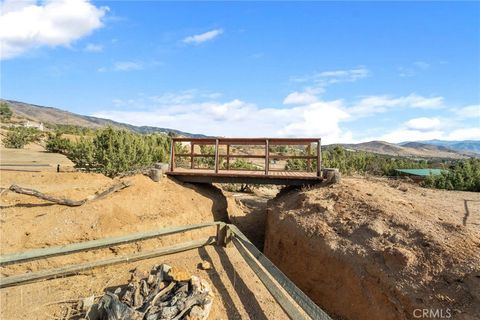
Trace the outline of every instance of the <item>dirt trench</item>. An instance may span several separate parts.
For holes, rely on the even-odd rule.
[[[286,188],[279,193],[255,194],[226,193],[230,221],[239,227],[256,246],[316,303],[335,319],[390,319],[394,320],[413,319],[420,317],[438,319],[442,318],[468,320],[480,319],[480,193],[425,189],[411,183],[381,179],[347,178],[341,183],[329,186],[298,189]]]

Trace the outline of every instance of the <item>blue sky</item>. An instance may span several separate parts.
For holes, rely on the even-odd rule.
[[[179,129],[183,131],[226,136],[321,136],[327,143],[356,142],[378,139],[394,142],[439,138],[448,140],[480,139],[480,2],[217,2],[101,1],[70,0],[29,1],[3,1],[0,22],[1,60],[1,97],[59,108],[82,114],[99,116],[137,125],[149,125]]]

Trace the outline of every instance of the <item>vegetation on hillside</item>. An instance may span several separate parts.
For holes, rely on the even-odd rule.
[[[355,152],[346,150],[340,146],[336,146],[332,149],[322,150],[322,167],[329,168],[338,168],[341,173],[348,175],[356,173],[359,174],[369,174],[381,176],[391,176],[396,175],[394,169],[405,168],[426,168],[433,165],[425,160],[416,160],[405,158],[397,158],[361,151]],[[307,161],[302,159],[287,160],[286,170],[307,170]],[[311,168],[314,172],[316,169],[316,161],[312,161]],[[301,155],[305,155],[302,151]]]
[[[56,133],[50,133],[46,143],[47,150],[64,154],[74,163],[76,167],[88,171],[100,172],[110,177],[144,168],[158,162],[167,162],[169,157],[170,136],[163,134],[153,134],[147,135],[134,133],[129,131],[110,128],[95,130],[88,129],[89,135],[82,135],[78,141],[71,141],[61,136],[66,132],[71,133],[85,133],[73,127],[57,128]],[[322,150],[322,166],[329,168],[338,168],[342,174],[348,175],[355,174],[368,174],[380,176],[392,176],[397,175],[395,169],[406,168],[441,168],[449,170],[440,176],[430,176],[424,181],[423,186],[446,189],[457,190],[480,191],[480,159],[461,160],[449,163],[439,160],[419,160],[386,156],[365,152],[359,152],[349,151],[340,146]],[[200,145],[200,153],[206,157],[194,157],[194,164],[195,168],[205,168],[214,169],[214,146]],[[33,131],[26,128],[16,128],[6,139],[10,145],[23,145],[31,141],[35,135],[25,135],[30,138],[25,138],[24,130]],[[309,166],[305,159],[289,159],[285,166],[285,170],[316,170],[316,161],[312,160]],[[244,159],[236,159],[229,164],[230,169],[239,169],[256,170],[261,169],[256,164]],[[290,154],[305,155],[305,151],[290,147],[277,147],[269,152],[283,155]],[[190,148],[178,142],[175,146],[176,154],[190,154]],[[190,157],[176,157],[176,166],[183,166],[190,163]],[[220,157],[219,162],[220,168],[226,169],[226,160]]]
[[[76,125],[54,124],[49,124],[48,123],[47,128],[52,129],[57,134],[69,134],[82,136],[85,135],[90,135],[94,134],[95,130],[96,129],[93,129]]]
[[[63,154],[67,154],[72,147],[72,143],[67,139],[62,137],[62,133],[60,132],[55,132],[53,133],[49,133],[46,142],[46,147],[47,151],[52,152],[60,153]]]
[[[453,190],[471,191],[480,192],[480,159],[471,158],[466,160],[457,161],[448,168],[448,171],[444,172],[440,175],[436,176],[431,175],[425,179],[422,184],[427,187],[431,187],[435,188]]]
[[[1,121],[5,121],[10,120],[11,116],[12,118],[13,113],[9,107],[7,103],[2,102],[1,104],[0,102],[0,119]]]
[[[120,174],[142,169],[151,165],[157,162],[166,162],[168,159],[168,151],[170,139],[167,135],[159,134],[144,135],[135,133],[125,130],[119,130],[108,127],[108,128],[96,130],[92,136],[81,137],[78,141],[69,141],[63,137],[58,133],[50,135],[46,144],[49,151],[63,153],[74,163],[76,167],[88,171],[100,172],[111,178]]]
[[[17,127],[13,127],[7,134],[3,141],[5,148],[13,148],[20,149],[29,143],[41,141],[40,140],[42,136],[42,132],[35,128]]]

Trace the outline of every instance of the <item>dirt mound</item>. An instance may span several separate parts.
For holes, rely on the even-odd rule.
[[[2,209],[0,218],[1,254],[25,249],[51,246],[161,228],[166,226],[191,224],[226,219],[226,200],[219,190],[213,187],[182,184],[166,178],[162,179],[160,183],[153,182],[150,178],[140,175],[124,178],[134,184],[129,187],[100,200],[89,202],[79,207],[67,207],[54,204],[31,197],[10,192],[3,193],[0,199],[0,204]],[[112,185],[115,181],[100,174],[78,173],[64,173],[42,172],[37,173],[15,172],[1,172],[1,187],[7,187],[14,183],[26,188],[33,188],[45,193],[77,200],[91,195]]]
[[[480,194],[476,193],[429,190],[414,185],[388,181],[346,178],[340,183],[329,187],[284,192],[269,203],[265,248],[266,255],[277,265],[305,292],[330,314],[339,319],[411,319],[426,312],[458,319],[478,319],[480,311]]]

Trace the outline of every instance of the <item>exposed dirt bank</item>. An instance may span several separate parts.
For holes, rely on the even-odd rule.
[[[192,224],[226,219],[227,202],[221,191],[214,187],[182,184],[164,177],[159,184],[142,175],[124,178],[134,184],[103,199],[87,203],[79,207],[67,207],[54,204],[28,196],[8,192],[3,194],[0,199],[1,211],[0,219],[1,254],[33,248],[50,246],[156,229],[168,226]],[[7,187],[14,183],[24,187],[33,188],[48,194],[75,199],[82,199],[108,187],[116,182],[100,174],[39,172],[35,173],[13,172],[1,172],[1,187]]]
[[[342,182],[329,187],[285,192],[269,203],[265,248],[266,255],[318,304],[337,319],[411,319],[420,313],[416,309],[440,310],[445,318],[449,313],[456,319],[480,319],[480,194],[476,193],[430,190],[407,184],[382,180],[372,180],[344,178]]]
[[[265,228],[267,213],[267,203],[276,196],[279,190],[277,187],[262,187],[260,188],[255,188],[252,193],[230,192],[223,192],[226,196],[228,207],[228,215],[231,223],[235,224],[259,250],[263,251],[265,235]]]

